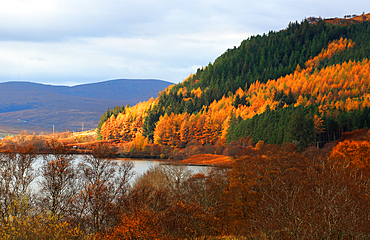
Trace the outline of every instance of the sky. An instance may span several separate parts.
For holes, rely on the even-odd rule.
[[[0,82],[13,81],[29,81],[47,84],[69,86],[115,79],[158,79],[176,83],[180,82],[198,69],[211,63],[229,48],[238,47],[243,40],[253,35],[267,33],[271,30],[278,31],[287,27],[290,22],[300,21],[311,16],[326,18],[339,17],[350,14],[370,13],[370,1],[366,0],[279,0],[262,0],[258,1],[244,0],[155,0],[25,0],[0,0]]]

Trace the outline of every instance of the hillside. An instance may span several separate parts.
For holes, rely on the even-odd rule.
[[[117,105],[134,105],[139,102],[157,96],[158,92],[169,86],[171,83],[158,80],[138,80],[120,79],[96,83],[86,84],[69,87],[70,86],[56,86],[27,82],[10,82],[0,83],[0,134],[4,135],[8,133],[13,134],[25,130],[32,132],[44,131],[52,133],[54,124],[55,131],[74,131],[81,130],[83,125],[85,130],[95,128],[99,120],[101,114],[109,107],[113,107]]]
[[[335,18],[325,19],[325,22],[338,25],[344,26],[348,26],[355,23],[358,23],[370,20],[370,13],[366,14],[364,13],[361,15],[354,14],[352,15],[347,15],[343,18]]]
[[[367,60],[370,52],[370,36],[364,33],[370,32],[370,21],[354,21],[349,25],[332,24],[322,19],[313,22],[306,19],[300,23],[291,21],[286,29],[276,32],[271,31],[267,34],[253,36],[243,41],[239,47],[229,49],[212,63],[186,78],[182,83],[171,86],[159,94],[158,98],[135,106],[105,119],[101,127],[101,135],[103,139],[119,139],[133,142],[134,146],[145,149],[145,141],[161,146],[161,153],[165,155],[169,153],[163,146],[178,148],[178,152],[186,152],[187,146],[193,145],[212,146],[213,152],[225,148],[225,143],[244,138],[246,144],[255,144],[261,140],[272,144],[294,143],[302,148],[313,144],[322,145],[340,138],[342,132],[368,127],[368,89],[370,78],[368,74],[369,64]]]
[[[354,47],[339,54],[323,59],[316,68],[318,69],[335,64],[339,64],[349,60],[358,61],[368,57],[370,50],[370,36],[364,32],[369,32],[369,21],[361,22],[347,26],[342,26],[328,23],[323,20],[319,20],[312,25],[306,19],[300,23],[291,21],[286,29],[277,32],[271,31],[267,34],[253,36],[246,40],[242,41],[240,46],[228,50],[214,61],[214,63],[200,69],[196,73],[191,75],[181,83],[167,89],[165,94],[161,94],[158,99],[158,103],[144,123],[144,135],[152,138],[154,130],[153,126],[159,120],[159,116],[164,114],[197,113],[201,111],[204,106],[208,106],[215,100],[219,100],[223,97],[234,93],[239,88],[247,90],[251,84],[257,81],[265,83],[270,79],[274,79],[291,74],[296,70],[297,65],[304,67],[306,61],[316,56],[333,41],[342,38],[350,39],[356,43]]]

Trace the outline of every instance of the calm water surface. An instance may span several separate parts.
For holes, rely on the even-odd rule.
[[[154,167],[154,166],[167,163],[166,161],[162,161],[149,159],[128,159],[122,158],[124,159],[116,159],[114,160],[119,162],[122,161],[132,161],[134,165],[134,170],[136,174],[136,176],[138,176],[146,172],[150,167]],[[187,166],[188,169],[195,173],[205,173],[209,171],[209,167],[201,166]]]
[[[117,161],[119,163],[123,161],[129,161],[133,162],[135,175],[131,181],[131,183],[134,183],[135,179],[135,177],[139,176],[147,171],[150,167],[154,167],[158,165],[166,163],[166,161],[162,161],[151,159],[138,159],[124,158],[120,158],[118,159],[113,159],[113,161]],[[194,174],[199,173],[207,173],[210,169],[209,167],[201,166],[187,166],[187,168],[191,170]],[[43,157],[40,155],[36,161],[33,166],[36,171],[41,167],[43,161]],[[84,156],[85,155],[75,155],[75,159],[74,164],[76,165],[80,162],[81,162]],[[40,177],[37,177],[33,182],[31,185],[32,188],[37,189],[38,184],[37,183],[40,179]]]

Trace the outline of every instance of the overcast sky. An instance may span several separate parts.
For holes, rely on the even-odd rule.
[[[270,30],[276,31],[286,28],[290,21],[300,21],[306,17],[314,16],[326,18],[339,17],[349,14],[360,14],[370,12],[370,1],[366,0],[283,0],[279,1],[269,0],[252,1],[248,0],[159,0],[154,1],[142,0],[0,0],[0,82],[15,80],[23,80],[49,84],[72,85],[95,82],[119,78],[139,79],[146,78],[159,79],[177,83],[181,81],[198,68],[207,65],[229,48],[240,45],[242,40],[254,35],[266,33]]]

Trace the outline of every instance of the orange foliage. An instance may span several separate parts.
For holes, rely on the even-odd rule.
[[[153,213],[147,210],[141,209],[135,209],[135,214],[123,214],[121,217],[121,222],[107,234],[98,234],[97,239],[160,239],[160,235],[161,229],[156,220],[157,216]]]
[[[183,96],[186,95],[187,91],[187,88],[185,87],[183,88],[179,88],[178,93],[177,91],[177,95],[178,95],[182,94]]]
[[[197,154],[185,160],[180,161],[180,163],[186,164],[199,165],[206,165],[223,166],[229,164],[230,164],[230,166],[233,161],[231,157],[226,156],[222,155],[208,154]]]
[[[316,134],[319,134],[325,132],[325,129],[323,123],[323,119],[322,119],[316,115],[315,114],[313,121],[314,119],[315,130]]]
[[[302,105],[319,104],[321,114],[326,114],[329,110],[334,109],[349,111],[356,110],[370,105],[370,95],[367,93],[370,85],[370,62],[366,59],[360,62],[350,62],[327,67],[318,72],[311,73],[311,68],[302,70],[300,72],[296,71],[292,74],[280,78],[276,80],[271,80],[264,84],[257,82],[252,84],[246,95],[252,105],[243,108],[243,114],[239,114],[244,118],[249,118],[257,114],[263,113],[267,105],[273,110],[279,102],[273,100],[276,93],[282,91],[287,95],[290,91],[298,99],[294,106]],[[304,97],[309,94],[311,95],[311,100]]]
[[[346,140],[342,142],[338,143],[338,145],[334,147],[331,154],[331,158],[335,161],[345,165],[346,167],[350,166],[363,169],[370,169],[370,143],[368,139],[366,140],[357,140],[359,141],[351,140]]]
[[[323,49],[321,53],[317,56],[311,59],[306,62],[306,68],[316,68],[322,60],[326,58],[330,58],[334,55],[345,50],[345,49],[353,47],[354,43],[350,40],[345,39],[341,38],[340,40],[335,40],[329,44],[327,49]]]
[[[205,108],[203,111],[197,114],[193,114],[189,115],[188,113],[179,114],[175,115],[175,114],[161,116],[156,126],[154,133],[154,137],[155,143],[159,144],[179,146],[182,143],[186,144],[187,143],[194,139],[203,144],[213,144],[218,140],[225,140],[228,127],[229,116],[237,110],[232,105],[232,97],[227,98],[223,97],[221,100],[212,102],[206,111]]]
[[[102,126],[101,129],[101,133],[103,140],[112,139],[121,139],[127,141],[132,141],[137,135],[137,133],[142,133],[142,128],[143,122],[148,110],[157,102],[152,98],[146,102],[141,102],[132,107],[126,107],[124,112],[120,113],[116,118],[113,114]]]
[[[196,98],[200,98],[202,93],[202,89],[201,91],[200,87],[196,88],[198,89],[194,89],[190,92],[193,94],[196,96],[198,97]]]

